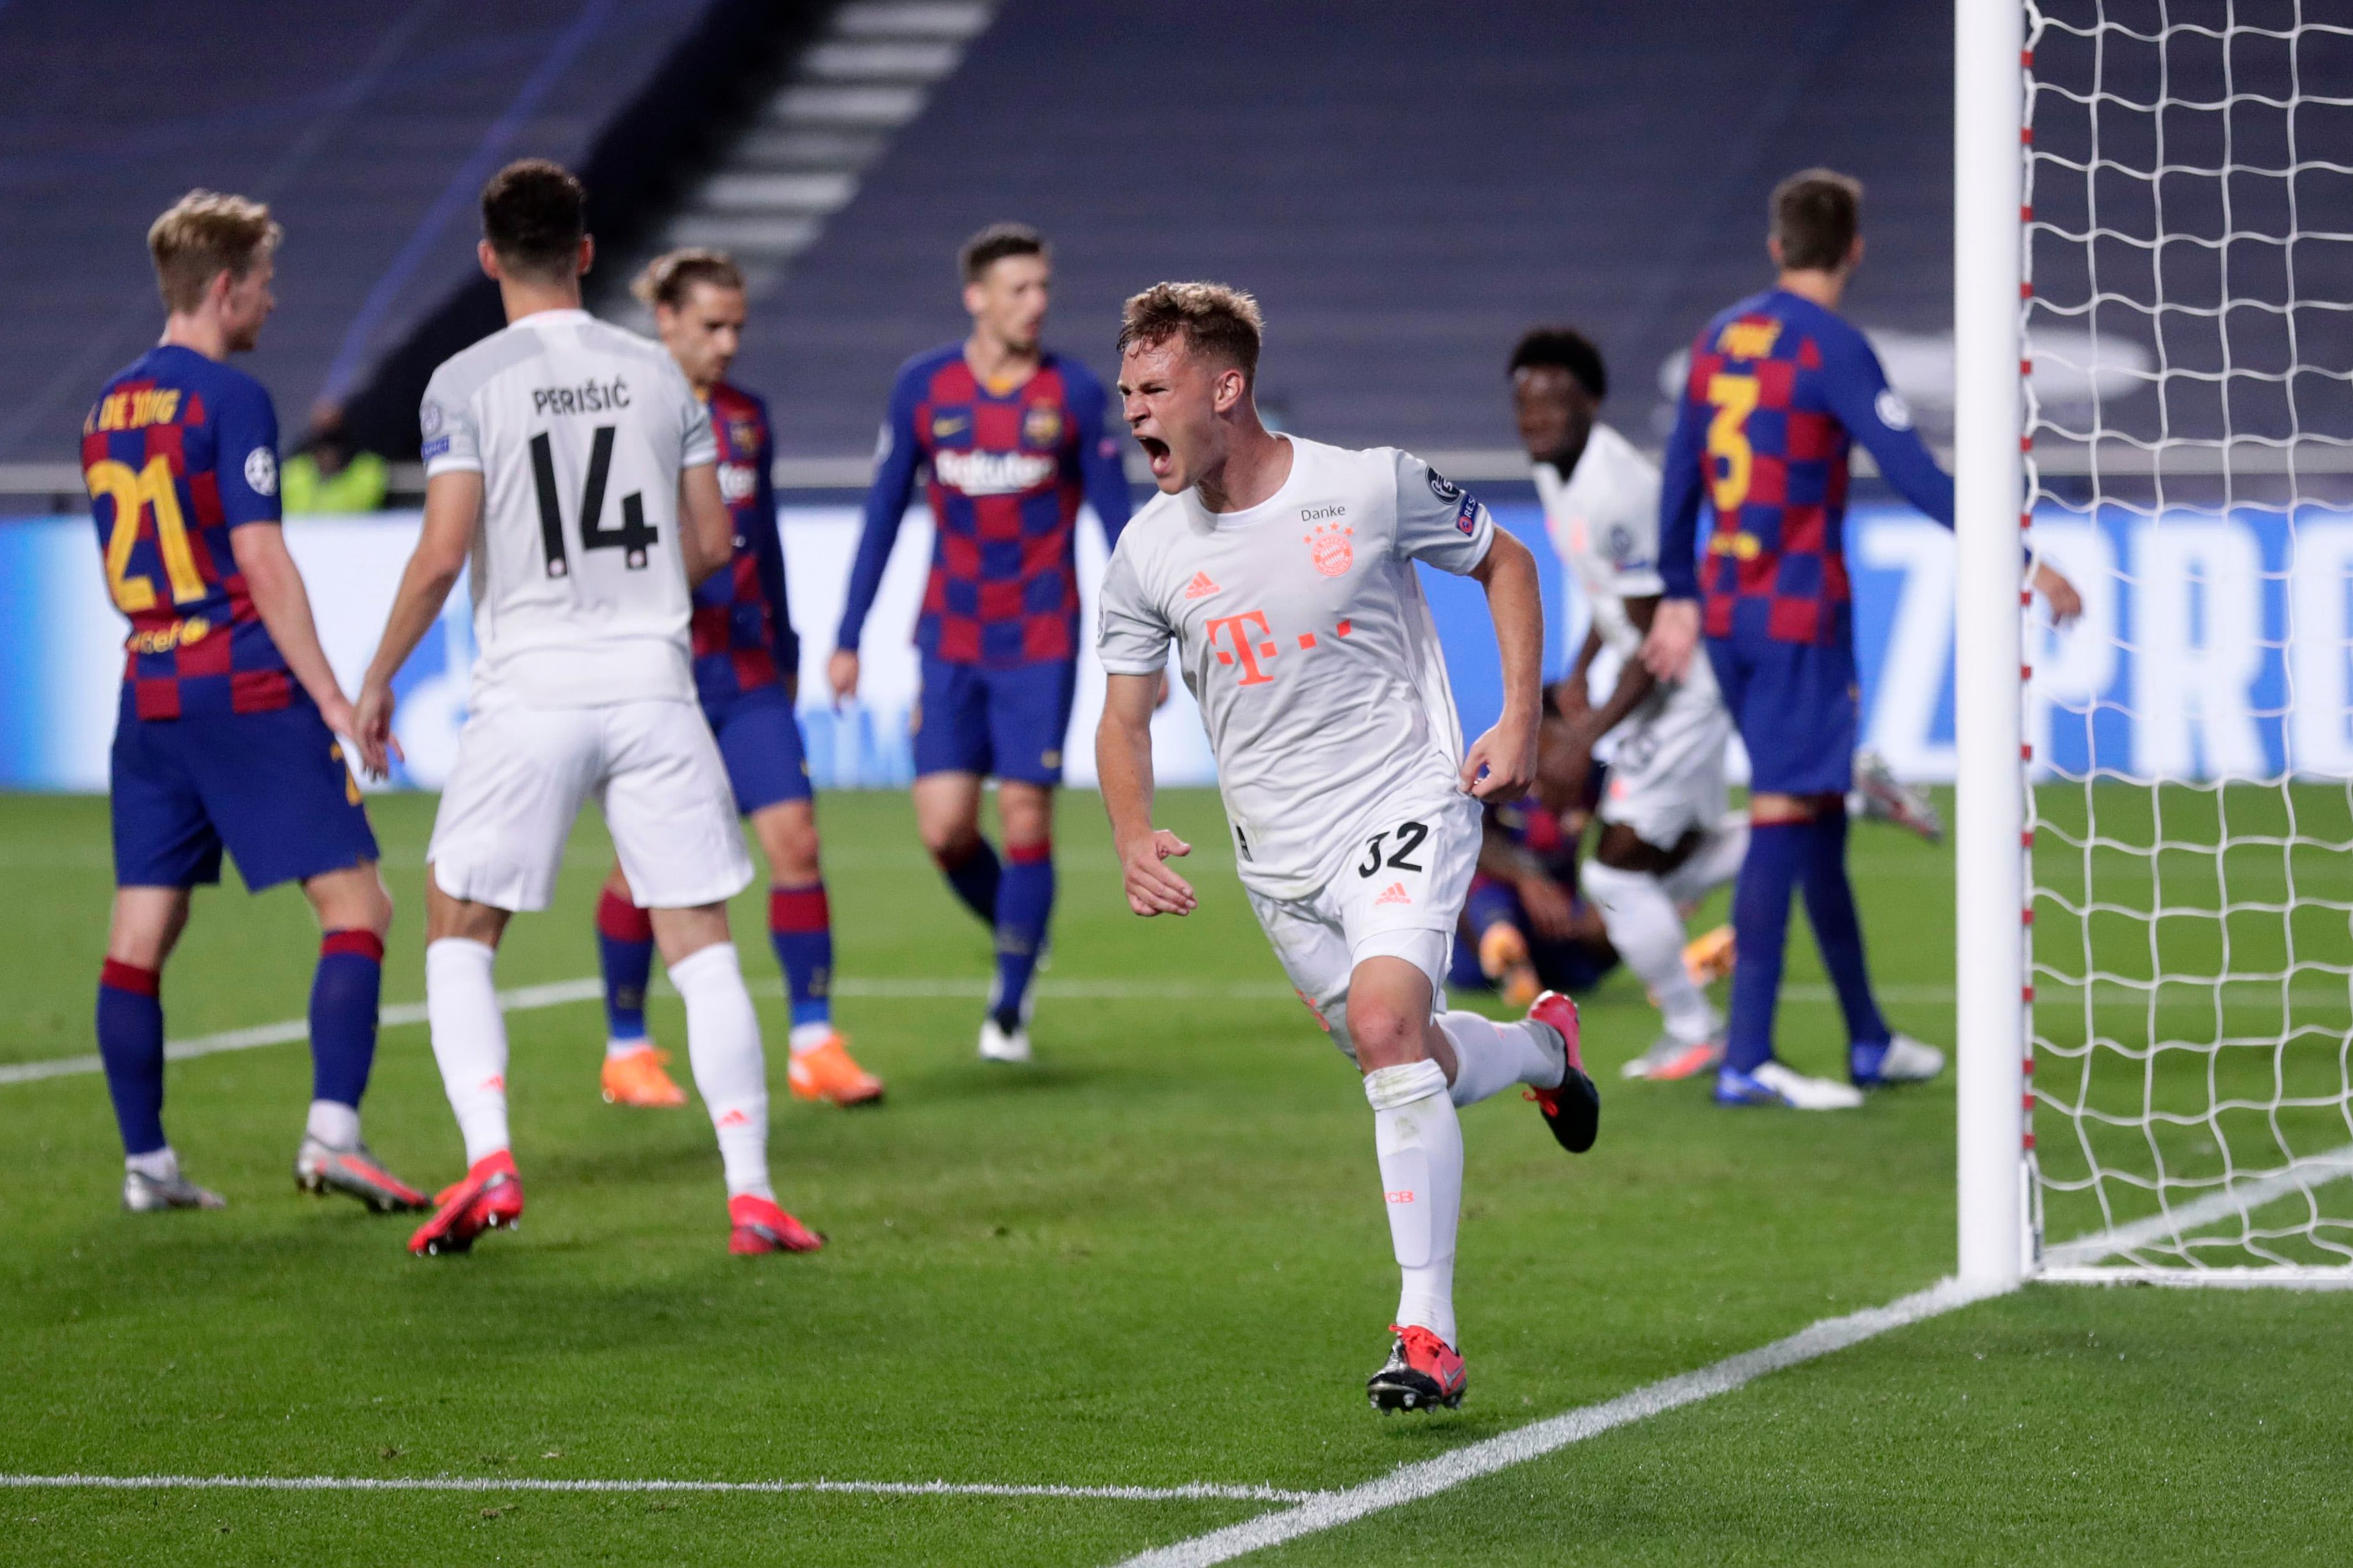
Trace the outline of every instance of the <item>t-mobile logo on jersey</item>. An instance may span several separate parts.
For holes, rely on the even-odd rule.
[[[1208,618],[1204,626],[1205,635],[1220,665],[1230,667],[1239,661],[1243,669],[1237,684],[1245,686],[1268,683],[1274,679],[1261,668],[1260,660],[1274,658],[1278,651],[1264,611],[1253,610],[1238,615]],[[1230,644],[1230,650],[1219,645],[1221,638]]]

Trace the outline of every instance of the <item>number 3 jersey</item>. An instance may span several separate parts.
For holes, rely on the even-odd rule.
[[[277,424],[269,395],[256,379],[183,346],[164,345],[152,350],[108,382],[84,420],[81,461],[111,596],[132,625],[126,645],[121,712],[145,721],[264,711],[288,707],[294,689],[282,658],[258,615],[232,552],[230,535],[239,524],[279,521]]]
[[[1412,563],[1419,560],[1457,575],[1473,571],[1491,549],[1494,524],[1483,506],[1417,458],[1388,447],[1356,452],[1291,437],[1292,471],[1275,496],[1242,512],[1211,513],[1192,489],[1152,500],[1123,531],[1102,586],[1099,655],[1107,672],[1147,676],[1163,670],[1172,640],[1208,732],[1245,888],[1270,899],[1303,900],[1333,880],[1399,808],[1461,801],[1460,731],[1440,648]]]
[[[577,707],[695,697],[688,639],[692,603],[678,543],[680,472],[717,459],[709,414],[663,348],[574,309],[530,314],[441,364],[429,383],[419,416],[427,477],[478,470],[485,493],[470,559],[477,655],[475,699],[503,691],[538,707]]]
[[[1778,289],[1744,300],[1715,317],[1695,342],[1676,424],[1662,465],[1660,569],[1666,598],[1704,600],[1704,628],[1710,637],[1759,637],[1784,644],[1843,645],[1851,635],[1851,589],[1841,542],[1852,440],[1862,439],[1892,485],[1936,521],[1953,526],[1953,485],[1928,453],[1864,335],[1833,311]],[[1704,496],[1715,516],[1704,563],[1694,568],[1694,535]]]

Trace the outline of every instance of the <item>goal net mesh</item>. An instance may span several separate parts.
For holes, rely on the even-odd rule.
[[[2353,6],[2333,0],[2050,0],[2028,7],[2024,331],[2031,547],[2080,588],[2085,612],[2073,628],[2028,634],[2030,1182],[2043,1273],[2231,1281],[2353,1267]]]

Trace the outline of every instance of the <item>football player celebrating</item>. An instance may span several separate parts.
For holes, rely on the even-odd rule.
[[[1682,910],[1736,876],[1747,844],[1746,825],[1725,817],[1725,755],[1732,723],[1704,663],[1676,682],[1657,681],[1637,656],[1662,592],[1657,560],[1658,472],[1620,434],[1597,418],[1608,384],[1602,356],[1583,334],[1557,327],[1533,329],[1517,344],[1509,364],[1517,424],[1556,550],[1575,573],[1591,613],[1589,632],[1569,674],[1551,692],[1567,731],[1562,794],[1579,794],[1598,744],[1607,738],[1613,749],[1597,814],[1603,826],[1593,854],[1582,868],[1582,887],[1602,913],[1613,948],[1649,990],[1662,1016],[1662,1036],[1626,1068],[1626,1076],[1672,1080],[1713,1069],[1722,1060],[1721,1020],[1687,965]],[[1615,664],[1614,687],[1598,708],[1588,699],[1588,679],[1604,654]]]
[[[1052,805],[1075,688],[1079,605],[1074,567],[1075,522],[1083,500],[1114,544],[1130,512],[1117,439],[1104,431],[1105,393],[1087,367],[1040,346],[1052,276],[1046,241],[1024,226],[998,223],[972,237],[960,254],[969,337],[909,361],[897,376],[828,676],[838,700],[857,692],[860,639],[908,504],[919,463],[928,465],[934,553],[915,635],[923,663],[913,743],[918,832],[960,900],[994,931],[997,966],[977,1046],[985,1060],[1029,1060],[1030,982],[1048,937],[1055,885],[1051,851]],[[979,834],[979,805],[984,777],[996,776],[1004,860]]]
[[[524,1194],[510,1147],[506,1090],[508,1044],[492,978],[497,948],[513,912],[547,907],[576,811],[588,795],[598,799],[634,897],[650,908],[653,934],[686,1007],[690,1061],[723,1156],[733,1252],[814,1250],[821,1242],[776,1203],[766,1160],[767,1092],[760,1030],[729,932],[725,900],[752,880],[719,748],[696,702],[689,638],[691,585],[725,568],[733,553],[709,411],[660,346],[596,321],[580,309],[580,278],[593,258],[580,183],[552,163],[524,159],[499,172],[482,193],[481,268],[498,282],[509,326],[440,365],[419,411],[428,482],[423,527],[362,690],[356,735],[369,767],[382,768],[392,744],[392,676],[430,626],[469,557],[479,649],[467,719],[427,849],[427,1006],[433,1047],[470,1163],[409,1241],[415,1254],[466,1251],[482,1231],[519,1221]]]
[[[1103,582],[1098,648],[1109,679],[1097,760],[1130,908],[1140,916],[1190,913],[1197,894],[1167,862],[1190,847],[1153,823],[1151,718],[1171,642],[1209,733],[1245,891],[1293,986],[1363,1075],[1401,1287],[1390,1357],[1367,1385],[1377,1408],[1459,1405],[1465,1384],[1451,1292],[1463,1153],[1456,1107],[1525,1084],[1556,1139],[1574,1152],[1592,1144],[1599,1100],[1579,1063],[1577,1011],[1566,997],[1544,993],[1521,1022],[1498,1025],[1470,1012],[1438,1013],[1450,945],[1481,847],[1482,798],[1517,799],[1535,780],[1542,610],[1533,557],[1478,502],[1416,458],[1392,448],[1350,451],[1267,431],[1253,405],[1262,320],[1250,296],[1217,284],[1162,283],[1127,300],[1120,337],[1123,409],[1161,491],[1123,534]],[[1414,563],[1473,578],[1485,589],[1503,656],[1504,716],[1464,753],[1439,644]]]
[[[831,1021],[828,994],[834,953],[810,782],[794,708],[799,644],[790,621],[771,468],[773,449],[765,404],[723,378],[740,346],[747,306],[743,277],[731,258],[718,251],[681,248],[654,259],[632,287],[651,311],[660,340],[708,410],[719,456],[718,478],[733,522],[733,552],[727,566],[695,588],[691,626],[695,684],[728,773],[737,811],[747,818],[770,867],[769,931],[786,984],[791,1016],[789,1089],[797,1098],[847,1106],[879,1102],[884,1085],[855,1062]],[[677,1106],[686,1102],[648,1036],[643,1004],[656,946],[649,915],[636,903],[624,869],[617,863],[603,891],[596,917],[609,1028],[601,1087],[607,1100],[627,1105]]]
[[[188,919],[193,887],[217,883],[225,847],[251,891],[298,880],[324,931],[309,1006],[314,1094],[294,1173],[306,1191],[345,1193],[383,1212],[425,1206],[423,1195],[385,1171],[361,1142],[359,1109],[375,1048],[383,949],[393,910],[377,871],[378,848],[335,734],[356,735],[352,710],[322,651],[301,577],[281,538],[275,409],[263,385],[225,362],[253,348],[272,306],[273,253],[281,232],[264,206],[240,197],[195,190],[154,222],[148,239],[168,315],[161,343],[108,381],[85,421],[81,457],[110,595],[132,625],[111,755],[111,804],[117,887],[96,1012],[98,1045],[126,1152],[122,1206],[134,1212],[222,1206],[223,1199],[185,1178],[164,1131],[164,1040],[160,973]]]
[[[1819,168],[1786,179],[1771,195],[1768,251],[1779,270],[1778,286],[1721,311],[1698,336],[1664,466],[1659,564],[1662,590],[1641,655],[1660,680],[1694,679],[1698,640],[1751,757],[1750,846],[1733,900],[1736,952],[1726,1049],[1714,1092],[1718,1102],[1828,1110],[1857,1107],[1870,1086],[1934,1078],[1944,1067],[1944,1053],[1890,1028],[1875,1004],[1845,859],[1858,714],[1850,587],[1841,537],[1851,443],[1861,439],[1894,488],[1937,523],[1954,525],[1953,483],[1932,458],[1863,334],[1835,311],[1864,247],[1859,230],[1860,184]],[[1801,887],[1818,947],[1836,989],[1849,1039],[1849,1083],[1801,1075],[1775,1058],[1773,1030],[1792,886]],[[2033,579],[2062,620],[2080,608],[2071,584],[2046,566]],[[1704,570],[1694,555],[1703,499],[1715,512]]]

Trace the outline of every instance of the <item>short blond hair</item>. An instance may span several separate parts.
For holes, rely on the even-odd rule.
[[[740,292],[746,287],[740,268],[727,252],[712,248],[689,247],[671,250],[652,259],[630,286],[631,294],[649,308],[661,306],[676,310],[684,304],[692,288],[699,284]]]
[[[1117,349],[1122,355],[1132,346],[1152,347],[1181,333],[1193,352],[1238,368],[1253,383],[1263,335],[1263,316],[1256,300],[1250,293],[1217,282],[1161,282],[1130,298],[1124,304]]]
[[[169,310],[186,313],[200,307],[213,278],[227,270],[234,280],[245,278],[260,258],[273,251],[283,237],[282,226],[271,219],[268,205],[234,195],[193,189],[151,225],[148,242],[163,300]]]

